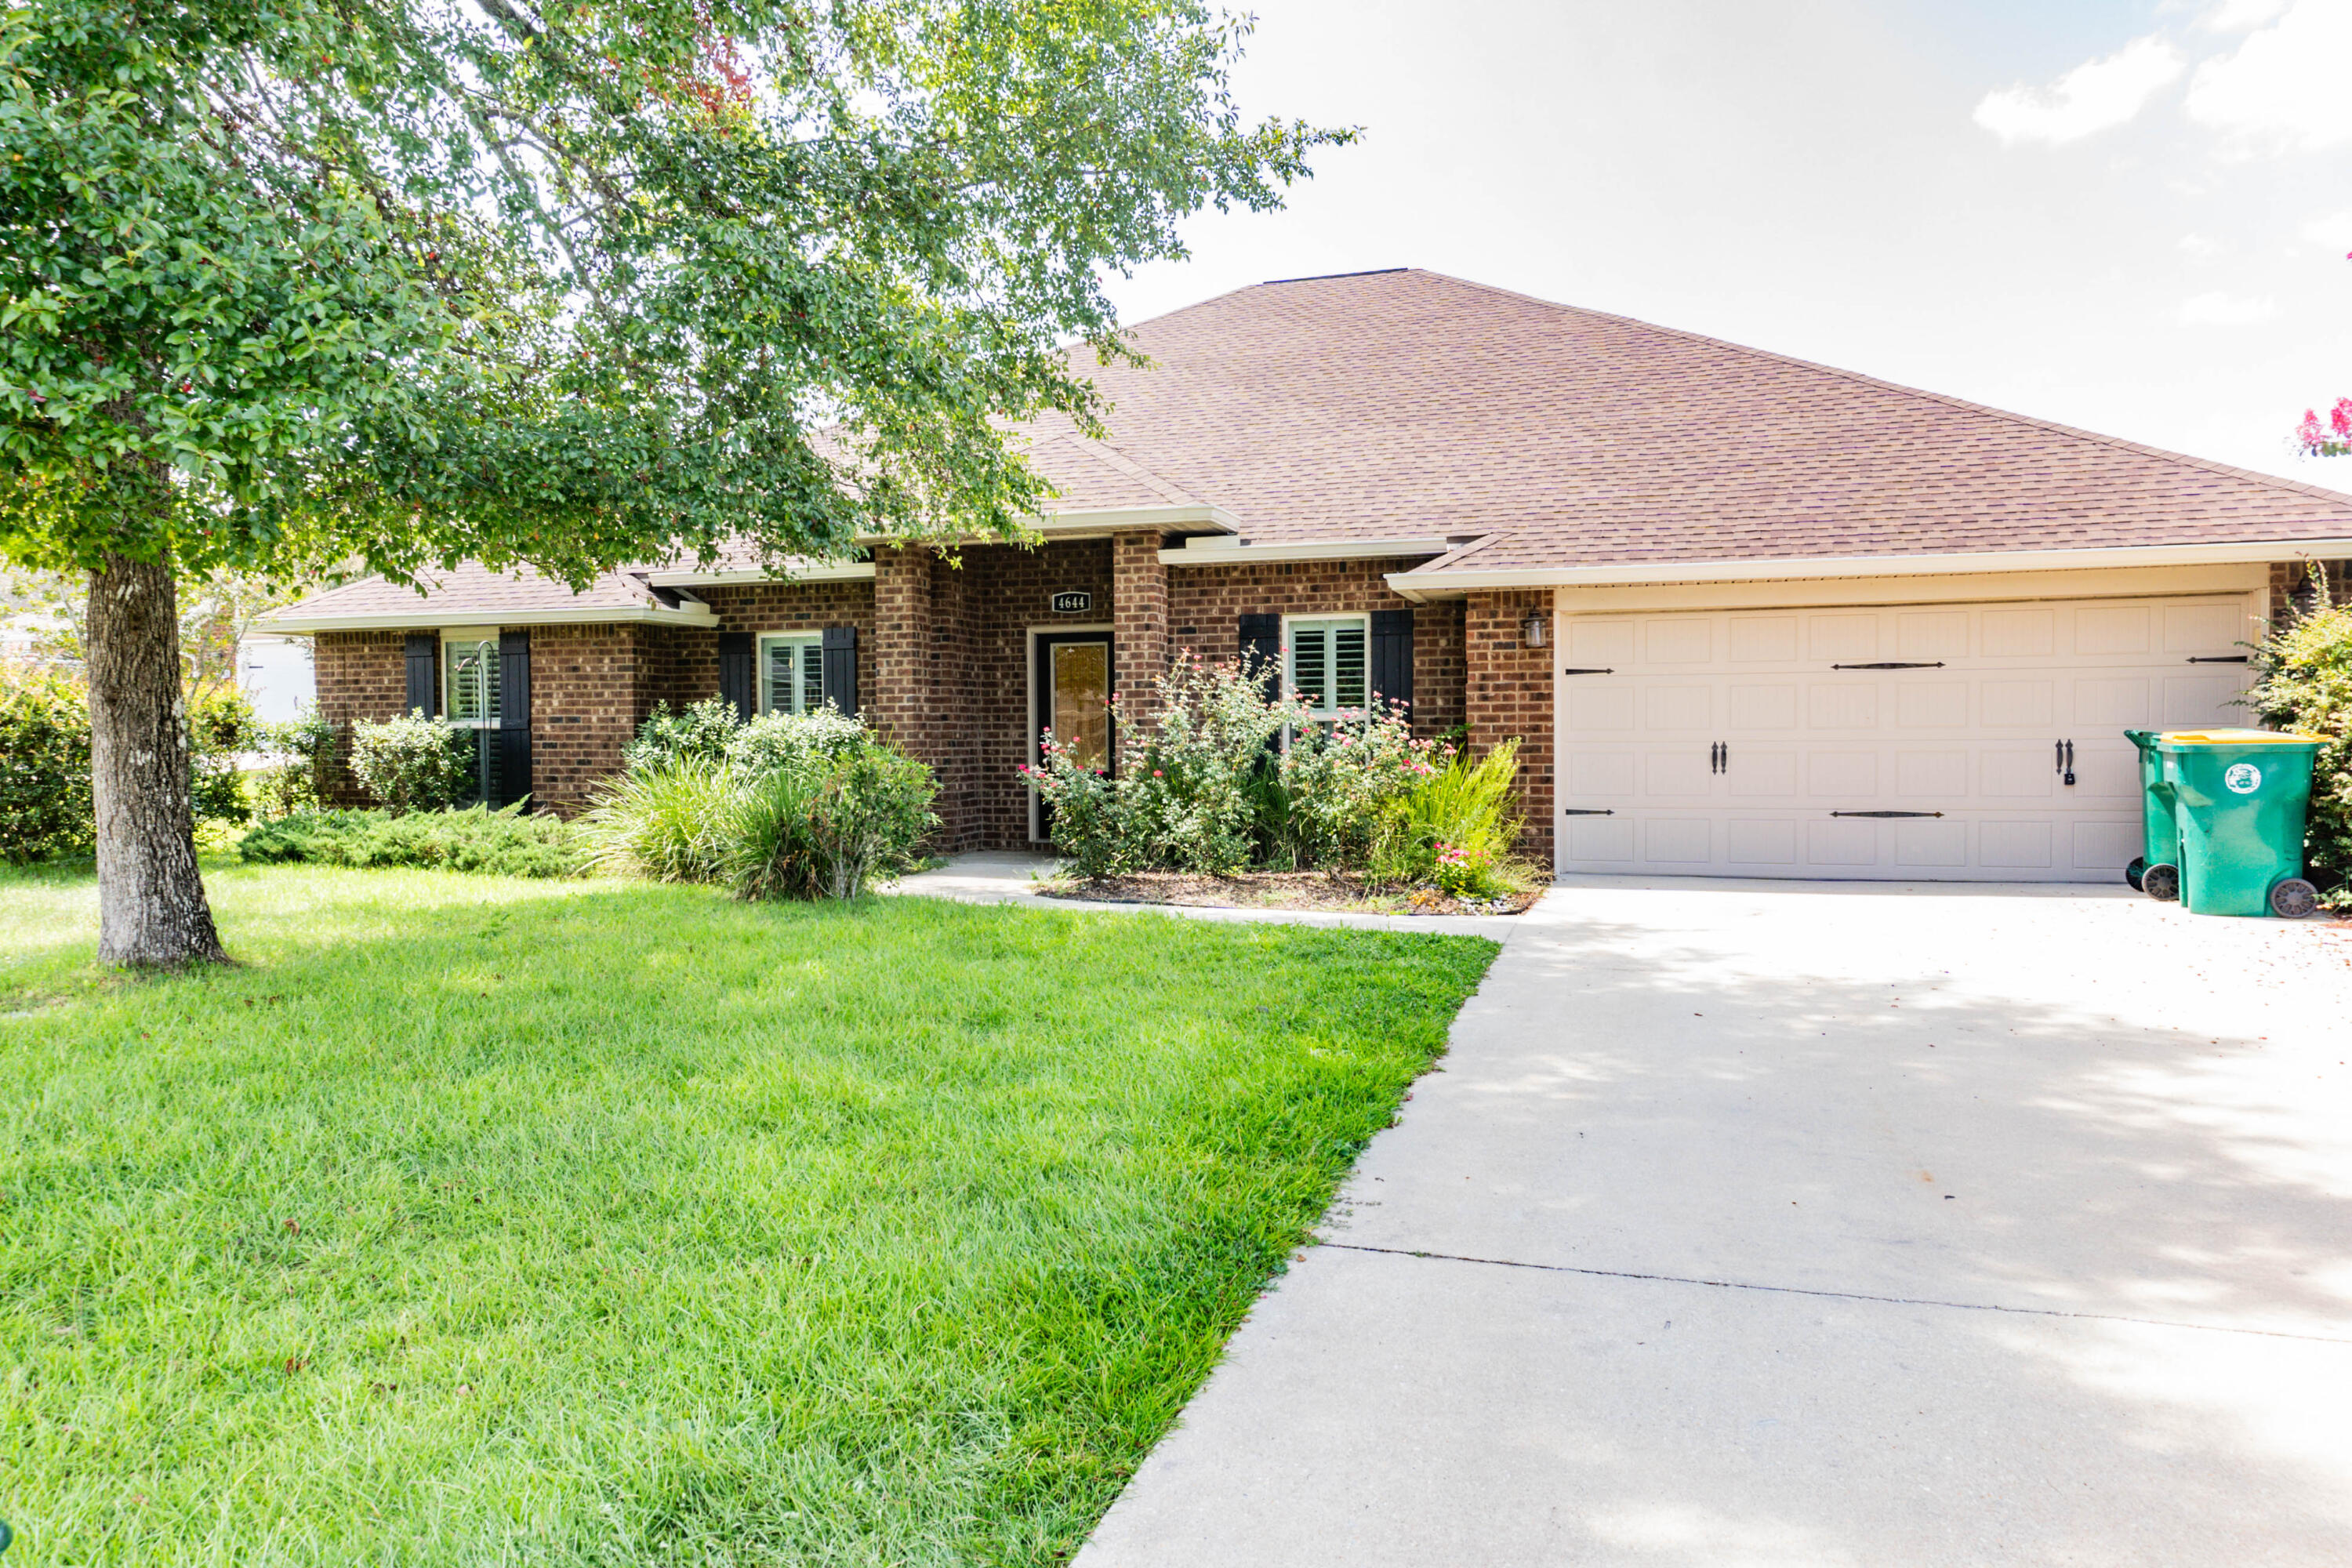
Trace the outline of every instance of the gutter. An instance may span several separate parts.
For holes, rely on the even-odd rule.
[[[434,608],[344,615],[276,616],[263,619],[256,628],[270,632],[308,633],[347,630],[388,630],[475,626],[512,626],[631,623],[708,629],[720,624],[715,612],[699,601],[685,597],[679,608],[671,609],[656,605],[543,609]]]
[[[2263,563],[2309,557],[2329,559],[2352,557],[2352,539],[2309,539],[2186,545],[2125,546],[2030,551],[1996,551],[1856,557],[1814,557],[1607,563],[1583,566],[1454,571],[1420,570],[1386,574],[1391,589],[1415,602],[1475,589],[1723,583],[1792,579],[1853,578],[2089,569],[2107,567]]]
[[[1175,566],[1233,565],[1271,562],[1374,559],[1416,555],[1441,556],[1457,546],[1441,536],[1297,542],[1262,545],[1234,539],[1197,540],[1178,548],[1163,548],[1157,553],[1161,564]]]
[[[781,575],[758,567],[702,570],[688,568],[636,574],[650,585],[660,587],[745,584],[774,583],[798,584],[841,581],[871,581],[877,574],[872,562],[829,562],[791,568]]]

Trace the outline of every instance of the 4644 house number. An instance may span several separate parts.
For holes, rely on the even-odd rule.
[[[1051,610],[1059,615],[1087,614],[1091,608],[1091,593],[1085,591],[1063,591],[1051,595]]]

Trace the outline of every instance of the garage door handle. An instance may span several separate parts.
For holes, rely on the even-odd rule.
[[[2235,656],[2191,656],[2185,661],[2190,663],[2215,663],[2245,664],[2250,663],[2250,655],[2237,655]]]
[[[1921,662],[1888,661],[1880,662],[1833,664],[1831,668],[1834,670],[1885,670],[1937,668],[1946,668],[1944,661]]]
[[[1941,818],[1945,814],[1939,812],[1907,811],[1902,810],[1868,810],[1864,811],[1832,811],[1830,815],[1833,817],[1885,818]]]

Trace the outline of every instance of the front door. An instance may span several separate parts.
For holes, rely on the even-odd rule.
[[[1074,752],[1076,760],[1098,773],[1107,773],[1111,766],[1113,742],[1108,701],[1111,692],[1111,637],[1106,631],[1042,634],[1035,639],[1034,710],[1033,716],[1033,760],[1043,761],[1043,743],[1047,731]],[[1040,833],[1050,836],[1050,823],[1041,806]]]

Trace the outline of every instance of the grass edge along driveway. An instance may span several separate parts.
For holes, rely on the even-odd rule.
[[[87,878],[14,873],[0,887],[0,1510],[21,1532],[10,1563],[1048,1563],[1073,1552],[1444,1039],[1496,949],[1476,939],[981,908],[911,899],[825,907],[740,906],[701,889],[273,867],[210,874],[235,971],[143,983],[93,971],[94,890]]]

